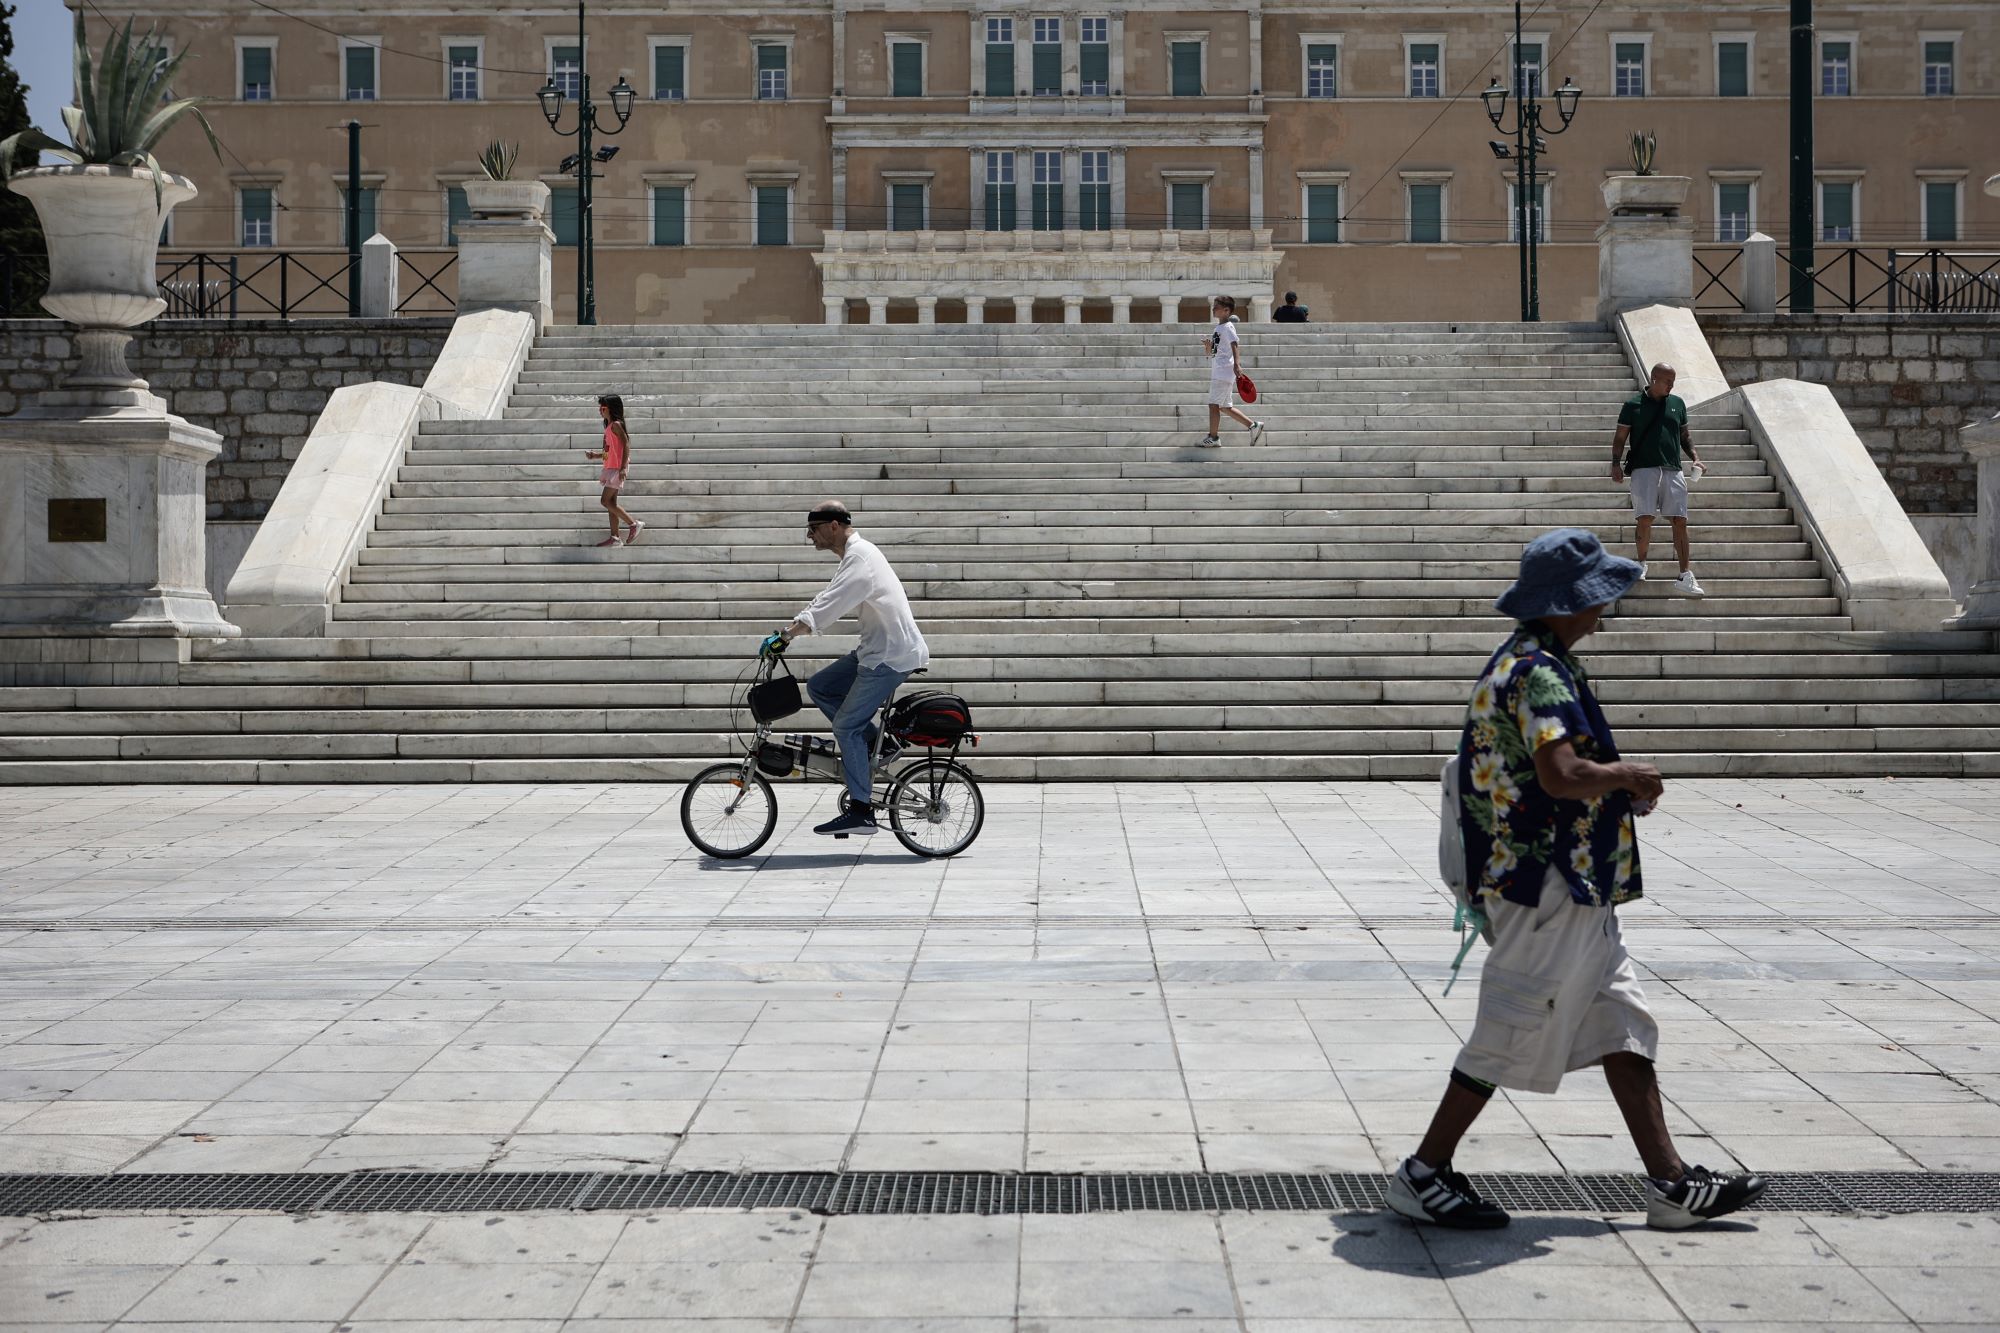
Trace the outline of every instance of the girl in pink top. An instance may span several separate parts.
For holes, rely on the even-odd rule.
[[[602,487],[601,502],[610,522],[610,537],[596,544],[600,547],[614,547],[634,543],[646,525],[635,519],[619,505],[619,494],[625,482],[629,465],[630,441],[621,397],[617,395],[599,395],[598,402],[600,416],[605,425],[603,451],[587,451],[587,457],[604,462],[600,477]],[[621,522],[625,529],[622,539],[620,535]]]

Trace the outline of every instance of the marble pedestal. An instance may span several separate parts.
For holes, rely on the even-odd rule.
[[[2000,630],[2000,414],[1963,428],[1959,436],[1964,449],[1977,461],[1976,553],[1973,582],[1968,591],[1961,614],[1947,623],[1948,628],[1970,630]]]
[[[1600,259],[1598,319],[1608,320],[1625,311],[1656,305],[1692,307],[1694,294],[1693,275],[1694,220],[1688,216],[1612,215],[1596,231]]]

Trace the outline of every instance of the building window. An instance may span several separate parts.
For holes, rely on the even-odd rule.
[[[1717,95],[1721,97],[1746,97],[1750,95],[1750,46],[1747,41],[1719,41],[1716,46]]]
[[[1441,96],[1441,42],[1411,42],[1407,46],[1408,86],[1409,96],[1413,98],[1435,98]]]
[[[1740,243],[1746,241],[1754,228],[1754,184],[1748,181],[1723,181],[1716,184],[1716,240],[1725,243]]]
[[[1614,44],[1614,95],[1618,97],[1642,97],[1647,96],[1646,43],[1621,41]]]
[[[662,185],[654,187],[652,193],[653,215],[653,230],[652,243],[656,246],[684,246],[687,242],[687,187],[683,185]]]
[[[1409,242],[1421,244],[1441,244],[1444,239],[1444,185],[1440,183],[1412,183],[1407,186],[1408,224]]]
[[[1922,190],[1923,214],[1923,239],[1928,244],[1954,243],[1959,240],[1959,211],[1960,183],[1956,181],[1934,181],[1923,181]]]
[[[1309,98],[1329,99],[1338,97],[1338,46],[1330,43],[1323,44],[1315,43],[1306,46],[1305,95]]]
[[[480,51],[477,45],[455,45],[447,45],[447,99],[454,101],[475,101],[480,99]]]
[[[915,41],[894,41],[890,45],[891,67],[891,95],[895,97],[919,97],[923,96],[924,62],[924,48],[922,43]]]
[[[1061,93],[1062,51],[1061,18],[1033,18],[1033,40],[1031,56],[1032,91],[1035,96],[1055,96]]]
[[[1063,229],[1063,154],[1059,151],[1036,150],[1032,156],[1031,227],[1037,231],[1058,231]]]
[[[1108,17],[1087,17],[1080,20],[1079,71],[1081,94],[1087,96],[1106,96],[1110,90],[1109,79],[1110,57]]]
[[[459,227],[471,220],[471,212],[465,190],[459,186],[451,186],[446,189],[447,210],[446,245],[455,247],[459,242]]]
[[[1926,39],[1923,44],[1924,58],[1923,87],[1926,96],[1953,96],[1955,92],[1955,42],[1951,40]]]
[[[784,246],[790,244],[790,187],[785,185],[755,187],[755,243],[760,246]]]
[[[1820,182],[1820,240],[1834,242],[1852,242],[1856,239],[1857,229],[1856,185],[1852,182]]]
[[[1341,188],[1338,184],[1322,183],[1316,184],[1310,183],[1305,186],[1305,221],[1304,238],[1307,243],[1337,243],[1340,239],[1340,204]]]
[[[988,151],[986,156],[985,207],[985,230],[990,231],[1012,231],[1016,229],[1015,154],[1010,151]]]
[[[1198,97],[1202,95],[1202,60],[1203,44],[1198,41],[1175,41],[1170,44],[1171,70],[1171,95],[1175,97]]]
[[[1079,154],[1080,181],[1078,205],[1079,225],[1081,230],[1109,230],[1111,226],[1111,195],[1110,152],[1106,150],[1085,150]]]
[[[239,191],[240,233],[242,246],[260,248],[275,245],[274,220],[275,210],[274,191],[269,187],[246,187]]]
[[[564,45],[556,44],[549,47],[549,78],[566,99],[575,100],[580,98],[582,70],[581,48],[576,45]]]
[[[989,97],[1010,97],[1015,96],[1013,19],[1009,18],[987,18],[986,24],[985,69],[985,95]]]
[[[1533,237],[1539,243],[1547,243],[1551,240],[1547,212],[1549,184],[1545,180],[1534,187],[1529,204]],[[1518,243],[1520,236],[1520,222],[1517,193],[1520,187],[1517,181],[1509,181],[1506,190],[1506,205],[1508,212],[1508,243]]]
[[[1821,62],[1820,95],[1824,97],[1845,97],[1852,94],[1852,42],[1843,40],[1821,42]]]
[[[240,99],[244,101],[256,101],[271,100],[273,96],[274,49],[269,46],[244,46],[239,49],[240,75]]]
[[[549,226],[554,235],[554,244],[560,247],[574,247],[580,244],[581,222],[578,192],[575,186],[552,186],[549,210]]]
[[[1544,62],[1545,44],[1540,41],[1524,41],[1519,44],[1519,74],[1515,90],[1518,97],[1540,96],[1542,89],[1542,71]]]
[[[757,83],[756,96],[758,100],[786,100],[788,96],[788,62],[789,48],[782,43],[764,42],[756,44],[757,66]]]
[[[687,93],[686,45],[679,42],[659,42],[653,46],[653,99],[658,100],[685,100]]]
[[[893,231],[916,231],[926,228],[926,186],[921,183],[892,182],[889,186],[889,229]]]
[[[344,188],[339,191],[342,241],[342,245],[349,248],[372,237],[378,231],[378,188],[363,186],[359,192],[360,234],[358,239],[350,237],[348,230],[349,217],[348,194]]]
[[[1201,231],[1207,227],[1206,187],[1203,183],[1171,182],[1169,186],[1170,225],[1176,231]]]
[[[345,100],[356,101],[376,100],[378,95],[377,78],[377,49],[367,45],[347,45],[343,51],[344,89]]]

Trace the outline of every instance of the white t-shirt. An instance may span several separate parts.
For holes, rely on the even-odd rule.
[[[813,634],[822,634],[850,611],[855,613],[860,629],[858,660],[863,669],[883,665],[906,673],[928,664],[928,647],[916,625],[903,586],[877,545],[851,533],[844,554],[829,585],[795,618],[808,626]]]
[[[1210,341],[1213,355],[1212,375],[1216,377],[1233,377],[1235,364],[1232,349],[1241,342],[1234,323],[1226,320],[1212,332]]]

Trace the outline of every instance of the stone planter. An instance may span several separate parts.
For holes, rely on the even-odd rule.
[[[8,187],[32,201],[44,229],[51,275],[42,306],[79,327],[80,365],[66,382],[72,395],[99,399],[102,406],[165,410],[125,362],[131,327],[157,317],[165,308],[155,281],[160,232],[172,208],[197,196],[191,180],[163,174],[157,197],[152,173],[140,168],[93,165],[65,165],[30,169],[13,176]]]
[[[1689,195],[1693,182],[1691,177],[1622,175],[1606,178],[1601,188],[1607,208],[1614,216],[1635,214],[1673,216],[1679,215]]]
[[[541,218],[546,214],[551,192],[547,185],[539,181],[472,179],[462,185],[469,211],[477,218]]]

